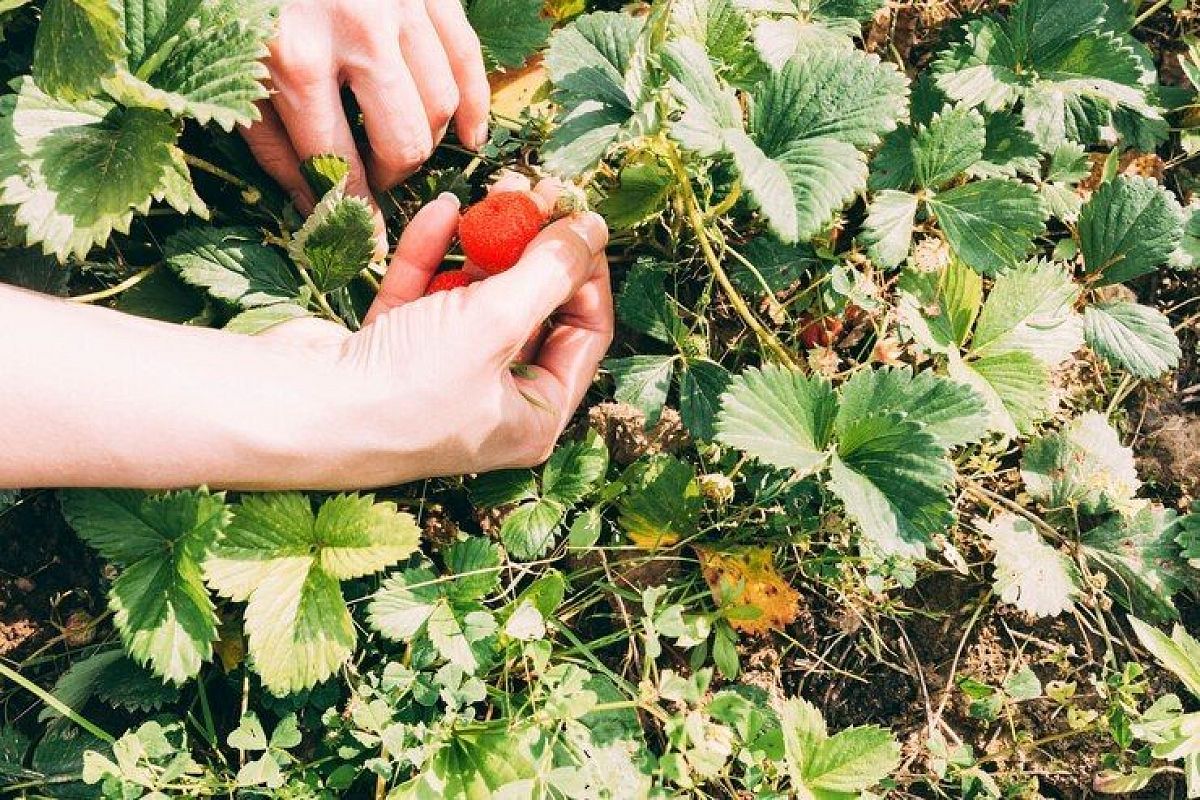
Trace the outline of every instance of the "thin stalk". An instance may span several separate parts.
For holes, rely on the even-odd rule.
[[[725,198],[719,203],[709,209],[706,215],[707,219],[715,219],[725,215],[734,207],[742,195],[742,188],[740,180],[735,182],[732,188]]]
[[[197,156],[185,152],[183,156],[185,161],[188,165],[201,170],[230,184],[241,191],[246,191],[254,188],[249,183],[224,169]]]
[[[318,288],[306,269],[297,262],[296,267],[305,284],[312,293],[314,301],[322,312],[330,320],[339,324],[344,324],[342,318],[333,310],[324,294]]]
[[[94,303],[109,299],[133,287],[158,270],[157,264],[140,271],[113,286],[101,291],[69,298],[69,302],[84,304]]]
[[[760,322],[730,280],[708,237],[704,216],[690,183],[690,179],[676,150],[672,146],[670,153],[673,168],[680,184],[684,209],[690,225],[699,243],[704,258],[717,282],[736,312],[756,335],[763,346],[781,363],[791,369],[799,370],[800,366],[775,335]]]
[[[116,741],[114,737],[86,719],[51,694],[9,667],[0,661],[0,675],[10,680],[36,696],[45,704],[93,735],[111,745]]]
[[[1155,14],[1159,10],[1167,4],[1170,0],[1158,0],[1156,2],[1136,17],[1134,21],[1134,27],[1140,25]]]

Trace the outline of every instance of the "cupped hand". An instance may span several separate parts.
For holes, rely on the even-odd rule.
[[[281,8],[278,31],[266,62],[270,75],[271,99],[259,105],[262,118],[243,133],[258,162],[307,210],[315,201],[300,172],[300,163],[311,156],[332,153],[345,157],[350,163],[349,191],[370,200],[371,189],[388,190],[422,166],[453,121],[460,141],[475,150],[487,141],[490,95],[479,41],[458,0],[290,0]],[[342,106],[341,88],[348,85],[361,109],[369,146],[359,152]],[[376,211],[379,234],[383,236],[382,217]]]
[[[298,340],[311,336],[310,346],[337,361],[330,380],[344,382],[351,407],[343,423],[310,444],[322,470],[313,480],[324,489],[385,485],[419,478],[534,465],[546,459],[589,387],[613,337],[614,318],[606,248],[608,233],[602,218],[590,213],[560,219],[545,228],[513,269],[464,288],[423,296],[452,242],[461,210],[455,197],[446,194],[423,208],[406,228],[363,330],[350,334],[311,321],[281,325],[270,336]],[[545,201],[555,192],[544,183],[533,191]],[[530,331],[544,331],[531,345]]]

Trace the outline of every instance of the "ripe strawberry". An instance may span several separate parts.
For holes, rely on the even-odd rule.
[[[474,281],[464,270],[457,269],[443,272],[434,276],[425,292],[426,296],[439,292],[452,290],[466,286]]]
[[[460,219],[459,235],[463,251],[472,262],[493,276],[514,266],[527,247],[548,220],[528,192],[495,192],[467,209]]]
[[[807,323],[801,330],[800,337],[807,348],[812,349],[818,347],[830,347],[836,342],[842,331],[843,325],[841,321],[833,317],[823,317],[819,319],[814,319],[808,315],[804,315],[800,322]]]

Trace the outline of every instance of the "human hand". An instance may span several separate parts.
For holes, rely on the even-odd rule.
[[[268,335],[296,343],[305,340],[318,359],[334,359],[328,378],[351,405],[342,422],[306,438],[313,474],[295,478],[309,488],[344,488],[393,484],[418,478],[533,465],[545,460],[587,390],[610,343],[615,322],[606,256],[607,228],[598,214],[583,214],[553,222],[532,243],[519,263],[508,271],[458,290],[423,296],[453,239],[459,216],[458,201],[446,194],[419,212],[406,229],[365,326],[355,334],[313,320],[284,324]],[[533,190],[540,201],[552,205],[557,189],[545,182]],[[520,189],[520,179],[509,178],[499,188]],[[529,338],[549,320],[544,336]]]
[[[309,210],[315,201],[299,170],[302,161],[315,155],[334,153],[349,161],[348,190],[373,202],[370,189],[387,190],[418,169],[431,154],[453,119],[460,141],[475,150],[487,142],[490,95],[479,41],[458,0],[290,0],[280,11],[278,33],[266,62],[270,75],[272,98],[258,105],[263,119],[242,131],[254,155],[266,171],[291,193],[302,210]],[[370,148],[358,152],[340,97],[341,86],[349,85],[361,109]],[[375,207],[380,246],[386,250],[382,216]]]

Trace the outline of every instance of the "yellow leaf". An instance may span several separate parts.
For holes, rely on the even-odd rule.
[[[527,109],[535,113],[541,106],[548,110],[550,106],[546,89],[549,82],[548,74],[540,55],[533,58],[523,66],[517,69],[494,72],[489,77],[492,93],[492,113],[502,121],[516,122],[521,119],[523,112]]]
[[[799,594],[778,572],[774,565],[772,551],[766,548],[752,547],[724,553],[704,548],[695,548],[701,563],[703,575],[718,606],[728,613],[729,622],[736,630],[751,634],[763,634],[773,630],[780,630],[797,619],[800,611]]]

